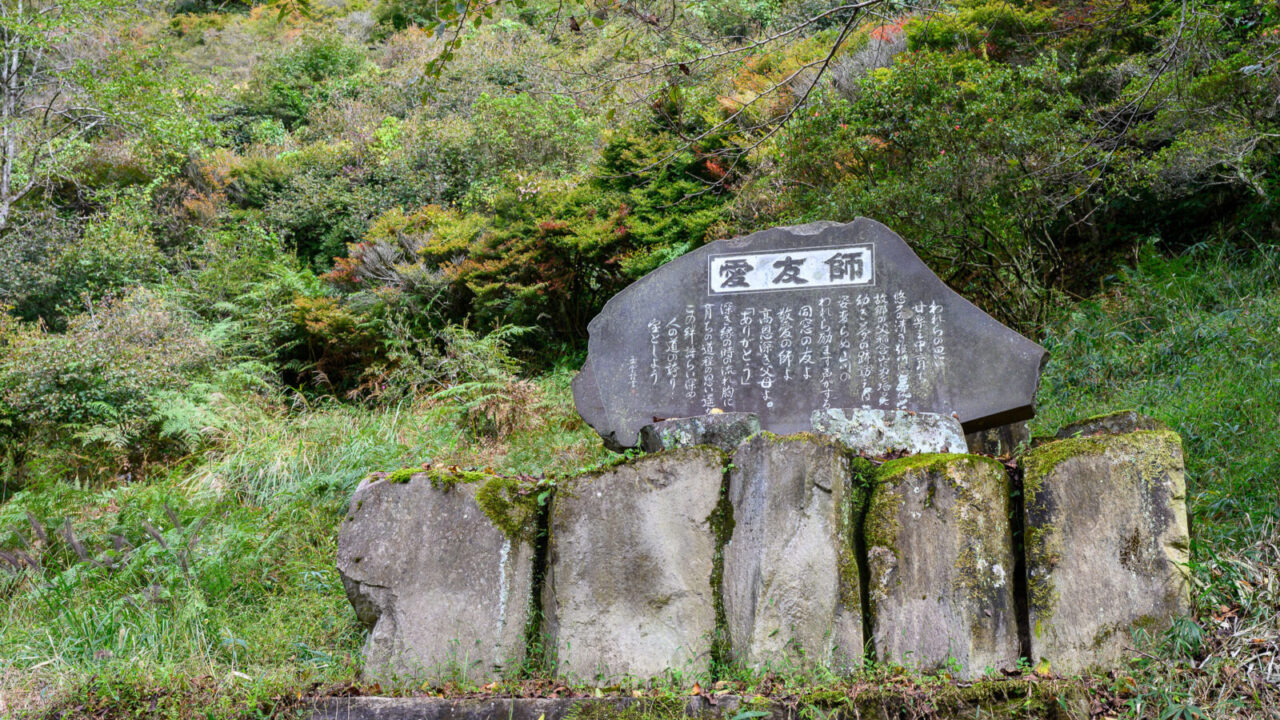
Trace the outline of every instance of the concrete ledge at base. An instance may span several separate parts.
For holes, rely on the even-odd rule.
[[[908,716],[918,717],[923,703],[931,710],[922,717],[956,719],[1087,720],[1090,716],[1090,701],[1080,686],[1061,681],[1032,681],[1014,679],[979,683],[969,686],[948,686],[929,698],[896,690],[867,689],[853,697],[838,696],[808,705],[803,697],[780,701],[744,701],[740,695],[721,695],[713,700],[707,696],[652,698],[613,697],[597,698],[496,698],[462,699],[419,697],[344,697],[319,699],[299,709],[298,716],[314,720],[608,720],[612,718],[671,720],[680,716],[712,720],[730,720],[744,712],[752,712],[751,720],[793,720],[816,716],[831,720],[895,720]]]
[[[571,715],[580,718],[608,718],[624,714],[638,716],[660,709],[665,716],[678,713],[671,700],[648,698],[516,698],[482,699],[364,697],[345,697],[321,699],[312,705],[309,720],[562,720]],[[739,696],[721,696],[713,706],[706,696],[693,696],[683,700],[683,715],[693,718],[732,718],[744,709],[768,713],[760,716],[752,715],[753,720],[792,720],[796,715],[794,708],[773,704],[751,704],[745,708]]]

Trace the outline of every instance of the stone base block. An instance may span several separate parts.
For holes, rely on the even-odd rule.
[[[380,680],[400,678],[486,682],[500,677],[517,667],[525,656],[525,630],[530,604],[533,552],[528,542],[510,537],[493,525],[477,504],[475,483],[434,484],[422,473],[400,483],[385,479],[363,484],[356,490],[339,533],[337,563],[350,601],[370,631],[365,648],[365,677]]]
[[[733,412],[664,420],[644,427],[640,431],[641,448],[647,452],[655,452],[699,445],[709,445],[718,448],[727,453],[732,453],[742,441],[761,431],[760,422],[757,414]]]
[[[854,509],[860,506],[852,483],[850,461],[846,451],[830,439],[812,435],[776,436],[765,432],[744,443],[733,455],[729,489],[734,525],[731,541],[724,548],[724,602],[734,659],[751,667],[823,666],[841,671],[860,666],[863,655],[862,617],[853,527]]]
[[[1014,589],[1015,562],[1009,520],[1008,476],[1002,464],[984,457],[965,455],[922,455],[889,462],[881,467],[863,526],[868,560],[869,607],[875,647],[880,660],[931,670],[953,669],[958,677],[974,678],[989,669],[1013,668],[1020,655]]]
[[[1189,544],[1182,449],[1178,435],[1167,431],[1146,431],[1126,434],[1062,440],[1039,447],[1024,459],[1025,517],[1031,651],[1036,660],[1046,659],[1057,673],[1072,674],[1093,666],[1115,666],[1130,656],[1135,630],[1155,634],[1169,627],[1174,618],[1190,613],[1187,567]]]
[[[687,676],[706,673],[716,624],[714,595],[711,583],[716,544],[711,519],[721,496],[724,455],[705,446],[647,456],[595,475],[578,478],[558,490],[551,509],[548,567],[544,591],[545,629],[556,654],[557,673],[574,680],[613,681],[626,677],[651,678],[675,670]]]

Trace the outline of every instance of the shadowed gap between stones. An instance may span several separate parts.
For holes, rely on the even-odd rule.
[[[1013,545],[1014,564],[1013,575],[1014,612],[1016,621],[1020,656],[1031,662],[1031,627],[1029,609],[1025,536],[1025,518],[1024,473],[1020,463],[1012,466],[1005,465],[1009,480],[1010,505],[1010,534]]]
[[[555,492],[554,486],[545,502],[539,505],[535,518],[535,527],[530,587],[529,611],[524,634],[527,673],[534,676],[554,669],[553,647],[548,643],[544,630],[544,618],[543,595],[549,563],[550,515]]]
[[[853,547],[859,581],[859,597],[862,625],[864,665],[877,659],[870,608],[870,570],[865,535],[865,524],[875,486],[876,469],[870,462],[857,457],[853,457],[851,452],[850,466],[855,503],[852,509]]]

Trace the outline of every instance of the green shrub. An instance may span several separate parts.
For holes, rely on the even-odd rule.
[[[950,286],[1004,321],[1026,329],[1043,320],[1054,305],[1053,280],[1061,270],[1059,250],[1079,237],[1069,215],[1083,188],[1090,187],[1097,151],[1079,141],[1088,131],[1077,122],[1079,101],[1061,91],[1062,77],[1048,60],[1033,66],[1001,65],[962,55],[922,52],[865,76],[851,99],[832,97],[802,114],[786,132],[780,159],[793,189],[783,197],[783,212],[802,218],[848,220],[861,214],[885,223],[908,239],[919,254]]]
[[[985,0],[962,0],[954,13],[934,13],[905,25],[910,49],[963,50],[985,57],[1004,57],[1021,48],[1033,46],[1035,38],[1052,29],[1051,19],[1055,14],[1055,9],[1028,3]]]
[[[493,178],[507,171],[536,171],[552,176],[574,170],[586,159],[586,154],[591,148],[595,129],[568,97],[553,95],[540,99],[527,93],[508,96],[480,95],[474,106],[471,122],[475,130],[473,151],[483,176]]]
[[[40,216],[5,239],[5,251],[16,264],[0,272],[0,299],[12,305],[14,313],[26,320],[41,320],[52,329],[62,329],[67,316],[79,312],[87,301],[95,301],[120,290],[162,280],[167,274],[168,260],[157,246],[151,231],[152,216],[143,191],[126,191],[119,193],[103,193],[98,199],[110,209],[79,223],[57,219],[51,214]]]
[[[190,435],[165,427],[186,409],[176,400],[209,370],[213,355],[211,348],[197,336],[192,323],[153,292],[137,290],[119,299],[110,299],[71,319],[64,334],[50,334],[31,327],[10,340],[7,354],[0,362],[0,391],[4,403],[36,435],[86,447],[100,447],[120,452],[132,465],[139,465],[174,441],[184,446]]]
[[[313,108],[350,93],[364,81],[364,75],[369,72],[369,65],[360,49],[346,45],[339,36],[306,36],[287,50],[258,63],[242,99],[243,105],[250,113],[277,118],[290,130],[304,123]]]
[[[369,182],[368,171],[354,167],[333,168],[327,165],[307,167],[292,175],[268,200],[264,209],[264,216],[305,262],[318,271],[330,270],[335,258],[341,256],[348,245],[358,242],[367,230],[371,219],[390,206],[392,199]]]

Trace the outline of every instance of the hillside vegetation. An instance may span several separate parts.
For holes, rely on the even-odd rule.
[[[562,1],[285,0],[275,1],[0,0],[0,52],[15,60],[0,86],[0,617],[0,716],[209,718],[282,716],[308,695],[354,690],[363,638],[333,565],[337,526],[354,485],[369,472],[436,462],[533,475],[575,471],[614,458],[574,413],[567,386],[584,356],[587,323],[614,292],[666,261],[716,239],[792,222],[869,216],[894,228],[952,288],[1049,349],[1036,431],[1104,411],[1135,407],[1177,428],[1186,443],[1196,617],[1157,637],[1141,637],[1129,672],[1074,679],[1100,715],[1180,720],[1271,717],[1280,712],[1280,255],[1276,202],[1280,194],[1280,5],[1250,0],[1165,3],[974,0],[919,5],[885,1],[858,8],[808,0]],[[740,691],[795,695],[848,682],[909,682],[891,668],[866,678],[761,677],[727,668],[716,678]],[[535,678],[513,677],[504,692],[547,692]],[[470,691],[458,686],[378,688],[385,692]],[[684,677],[647,690],[683,694]],[[925,694],[947,678],[911,678]]]

